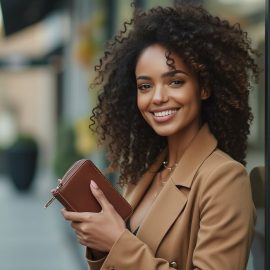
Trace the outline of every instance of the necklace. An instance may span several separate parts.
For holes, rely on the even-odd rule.
[[[163,167],[171,172],[178,164],[179,163],[175,163],[173,166],[169,167],[168,165],[168,161],[163,161]]]
[[[157,189],[159,190],[154,193],[154,201],[158,195],[167,182],[172,172],[176,167],[179,164],[177,163],[176,163],[172,166],[166,166],[168,165],[168,161],[164,161],[162,162],[164,169],[165,169],[169,171],[168,176],[164,179],[162,179],[162,174],[161,176],[162,171],[160,171],[157,173],[158,181],[160,182],[161,186],[162,187]]]

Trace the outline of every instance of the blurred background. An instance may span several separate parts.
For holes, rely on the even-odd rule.
[[[105,150],[96,146],[96,139],[88,129],[90,113],[96,102],[96,93],[88,87],[94,75],[93,68],[102,54],[106,41],[121,29],[123,22],[131,17],[132,11],[128,0],[0,0],[0,270],[72,270],[87,269],[84,257],[84,249],[78,243],[69,225],[62,218],[59,211],[61,207],[57,202],[45,210],[42,205],[50,198],[50,189],[56,186],[57,178],[61,178],[68,167],[76,160],[83,158],[91,158],[100,169],[105,169],[107,165]],[[254,114],[254,118],[249,141],[247,164],[248,173],[256,166],[264,166],[264,130],[265,116],[264,109],[265,91],[264,86],[265,4],[263,0],[203,0],[198,2],[202,4],[212,13],[234,22],[238,22],[249,33],[253,46],[261,52],[261,57],[257,59],[262,70],[259,83],[251,94],[250,101]],[[258,218],[255,238],[247,269],[252,270],[264,269],[264,203],[257,203]],[[174,1],[136,0],[137,7],[147,8],[158,5],[172,5]],[[115,184],[117,176],[109,173],[108,178]],[[263,202],[263,184],[258,190]]]

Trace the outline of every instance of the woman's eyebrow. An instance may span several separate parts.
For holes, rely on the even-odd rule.
[[[190,75],[186,72],[182,70],[173,70],[162,74],[161,76],[162,78],[167,77],[172,77],[177,74],[179,73],[184,74],[188,76]],[[137,77],[136,76],[136,80],[151,80],[151,77],[149,76],[142,75]]]
[[[163,76],[160,77],[172,77],[177,74],[180,73],[184,74],[188,76],[190,75],[186,72],[182,70],[171,70],[173,71],[169,71],[161,75]]]
[[[135,80],[149,80],[152,78],[148,76],[139,76],[135,78],[137,79]]]

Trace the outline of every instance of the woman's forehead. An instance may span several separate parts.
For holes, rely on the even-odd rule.
[[[169,50],[163,46],[158,44],[154,44],[147,47],[141,52],[138,58],[136,65],[135,72],[136,74],[149,69],[163,70],[164,72],[169,71],[173,69],[180,69],[189,72],[189,68],[188,67],[180,56],[173,52],[172,51],[169,55]],[[173,64],[168,65],[168,62]]]

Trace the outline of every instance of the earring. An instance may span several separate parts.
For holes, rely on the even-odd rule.
[[[210,95],[209,91],[203,88],[201,91],[201,99],[204,100],[208,99]]]

